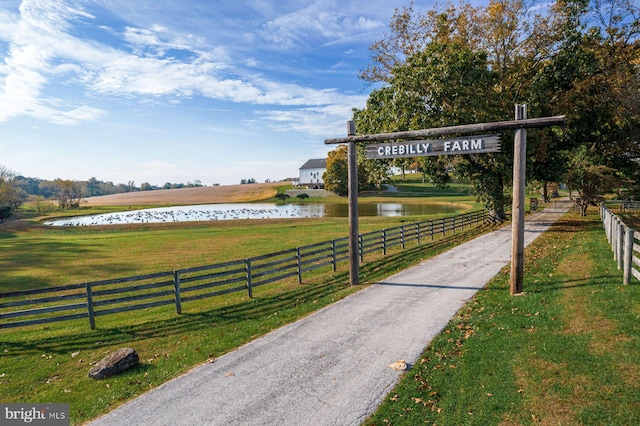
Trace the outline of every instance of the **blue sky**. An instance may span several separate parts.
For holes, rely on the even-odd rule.
[[[357,75],[369,62],[368,46],[387,32],[394,9],[409,4],[402,1],[376,0],[224,0],[190,1],[162,0],[0,0],[0,165],[25,176],[49,179],[87,180],[91,177],[116,183],[136,182],[162,185],[166,182],[238,184],[242,178],[253,178],[260,182],[297,176],[299,167],[309,158],[323,158],[332,147],[324,145],[324,138],[344,136],[352,107],[363,107],[372,88]],[[417,10],[430,9],[432,1],[414,2]]]

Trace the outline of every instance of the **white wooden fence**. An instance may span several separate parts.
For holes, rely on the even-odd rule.
[[[608,241],[611,245],[614,255],[614,260],[617,261],[618,269],[623,271],[623,280],[624,284],[630,284],[632,276],[640,281],[640,232],[634,230],[628,226],[615,214],[611,211],[614,207],[622,212],[640,212],[640,202],[618,202],[618,203],[600,204],[600,216],[602,220]]]

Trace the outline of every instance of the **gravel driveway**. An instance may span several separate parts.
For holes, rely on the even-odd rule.
[[[95,420],[92,425],[342,425],[358,425],[369,415],[392,389],[402,373],[389,368],[389,364],[402,359],[410,365],[416,361],[433,337],[437,335],[463,305],[510,261],[511,247],[511,228],[507,227],[482,236],[360,291],[303,319],[274,331],[208,364],[201,365]],[[568,202],[560,201],[551,207],[526,218],[525,244],[529,244],[570,208]]]

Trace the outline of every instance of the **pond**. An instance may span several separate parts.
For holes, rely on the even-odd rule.
[[[82,216],[46,222],[45,224],[55,226],[76,226],[99,225],[154,223],[170,222],[201,221],[256,219],[302,218],[325,217],[348,217],[348,204],[325,203],[321,204],[282,204],[268,203],[248,204],[218,204],[179,206],[133,210],[96,215]],[[359,216],[401,216],[442,214],[453,213],[459,210],[459,205],[447,204],[413,204],[391,203],[360,203],[358,206]]]

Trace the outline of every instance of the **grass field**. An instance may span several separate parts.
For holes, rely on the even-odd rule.
[[[0,281],[0,292],[45,287],[188,268],[240,259],[348,236],[348,218],[326,218],[321,220],[314,219],[221,221],[79,227],[54,227],[42,225],[36,220],[10,222],[0,225],[0,266],[3,271]],[[403,202],[456,203],[461,212],[480,207],[465,190],[441,191],[435,196],[417,198],[414,193],[435,191],[431,186],[414,177],[403,184],[413,189],[410,198],[383,192],[369,193],[360,198],[366,202],[392,201]],[[425,215],[419,217],[370,217],[360,219],[360,233],[426,219]],[[53,216],[73,216],[123,209],[116,206],[101,206],[54,212]],[[180,196],[181,191],[210,188],[188,188],[164,191],[173,194],[172,204],[188,198]],[[346,202],[345,197],[331,197],[331,202]],[[235,185],[243,190],[254,185]],[[309,202],[322,202],[327,199],[313,199]],[[138,207],[141,199],[131,199]],[[146,192],[132,193],[144,197]],[[260,184],[264,188],[271,188],[264,184]],[[295,198],[290,202],[301,202]]]
[[[306,278],[301,286],[296,280],[275,283],[255,290],[253,300],[240,293],[183,305],[183,314],[179,316],[169,307],[101,317],[96,330],[90,330],[84,320],[0,331],[0,402],[41,402],[50,401],[70,403],[72,423],[76,424],[95,417],[209,359],[213,359],[276,328],[293,321],[359,290],[362,286],[350,287],[348,275],[344,267],[337,273],[326,270]],[[376,281],[418,262],[424,258],[443,251],[487,231],[486,227],[477,229],[438,240],[428,246],[413,247],[384,258],[367,262],[361,269],[361,278],[364,284]],[[92,364],[122,345],[134,347],[142,358],[140,366],[121,375],[98,381],[88,378],[87,373]]]
[[[625,425],[640,424],[640,283],[624,286],[599,220],[594,211],[585,219],[570,214],[526,249],[525,296],[509,297],[508,269],[495,278],[464,307],[443,332],[427,347],[420,360],[403,378],[374,416],[367,421],[366,425]]]
[[[183,314],[178,316],[171,308],[159,308],[101,317],[96,330],[89,330],[85,320],[0,331],[0,402],[68,402],[71,406],[72,423],[76,424],[95,417],[193,367],[223,354],[273,329],[295,320],[360,289],[349,287],[346,270],[336,273],[326,270],[310,276],[301,286],[294,280],[261,287],[252,300],[239,293],[184,306]],[[339,219],[256,221],[61,228],[46,227],[33,220],[2,224],[0,228],[0,267],[3,271],[0,281],[0,291],[51,286],[184,268],[252,256],[347,235],[347,218]],[[361,280],[365,283],[376,281],[486,231],[487,227],[467,233],[451,236],[426,247],[414,247],[379,260],[370,260],[361,268]],[[465,186],[439,192],[415,178],[397,184],[402,193],[366,193],[361,199],[373,200],[384,199],[457,203],[468,209],[477,206]],[[97,381],[87,378],[89,367],[112,350],[124,346],[133,346],[141,356],[141,366],[119,376]],[[414,217],[360,219],[360,231],[365,232],[423,219]],[[419,197],[420,190],[433,193],[427,198]]]

